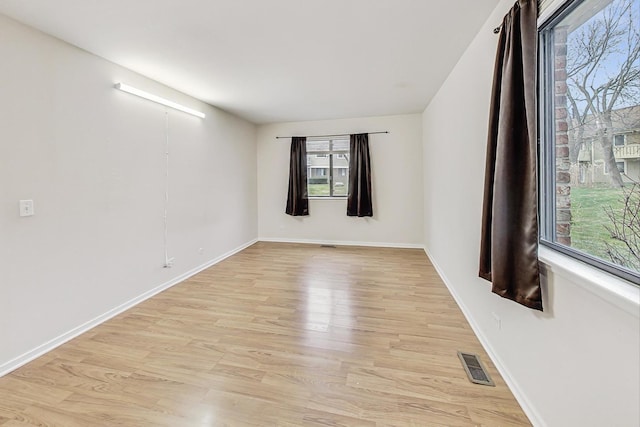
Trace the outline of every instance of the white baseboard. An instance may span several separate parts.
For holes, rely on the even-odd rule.
[[[479,326],[447,277],[445,273],[439,266],[437,262],[426,247],[424,247],[425,252],[429,258],[432,264],[450,292],[483,347],[491,359],[496,368],[503,378],[530,421],[534,426],[545,427],[546,423],[532,404],[517,382],[506,367],[502,360],[494,350],[489,340]]]
[[[254,239],[201,265],[194,268],[169,281],[162,284],[124,303],[89,321],[84,323],[61,335],[1,365],[0,366],[0,377],[5,375],[52,350],[106,321],[175,285],[214,265],[256,243],[259,239]]]
[[[419,249],[423,249],[424,245],[420,244],[406,243],[373,242],[350,241],[334,240],[308,239],[273,238],[272,238],[258,238],[258,241],[266,242],[289,243],[311,244],[322,245],[351,246],[377,247],[396,248]]]

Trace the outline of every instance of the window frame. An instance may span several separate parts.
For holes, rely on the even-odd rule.
[[[321,199],[325,200],[330,199],[346,199],[349,194],[339,195],[334,195],[334,185],[335,181],[334,176],[334,156],[343,156],[343,158],[348,159],[348,155],[350,151],[348,148],[342,150],[333,148],[335,140],[349,143],[349,139],[343,136],[344,137],[337,137],[325,138],[321,137],[313,138],[307,138],[306,145],[310,142],[324,141],[328,141],[329,145],[329,151],[311,151],[307,150],[307,155],[312,155],[324,158],[328,156],[329,160],[328,171],[329,195],[309,195],[309,199]],[[347,164],[346,172],[347,182],[349,177],[349,168]],[[307,192],[310,194],[309,187],[309,176],[307,179]]]
[[[537,98],[538,102],[538,169],[539,177],[538,181],[539,227],[538,235],[539,244],[552,250],[558,252],[627,281],[640,287],[640,274],[624,267],[596,257],[568,246],[556,242],[556,151],[555,130],[554,55],[553,27],[566,16],[571,13],[582,3],[589,0],[566,0],[552,13],[538,24],[537,32],[538,42]]]

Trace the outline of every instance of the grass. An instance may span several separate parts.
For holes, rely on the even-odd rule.
[[[571,187],[571,211],[572,215],[571,234],[572,247],[611,262],[606,252],[606,243],[621,248],[625,247],[622,243],[612,238],[605,226],[611,226],[611,219],[606,215],[605,207],[610,207],[615,211],[620,211],[623,207],[622,199],[623,195],[622,189],[614,188],[587,188]]]
[[[323,184],[308,184],[308,196],[312,197],[315,196],[329,196],[330,194],[329,183],[325,183]],[[334,196],[346,196],[347,192],[346,187],[342,186],[343,187],[336,186],[334,189]]]
[[[308,184],[308,195],[311,196],[329,196],[330,194],[329,183],[324,183],[326,184]]]

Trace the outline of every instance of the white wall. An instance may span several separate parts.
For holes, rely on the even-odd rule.
[[[421,115],[409,115],[271,124],[258,126],[258,187],[259,235],[261,239],[270,240],[304,241],[367,244],[399,246],[422,246],[423,215],[421,147]],[[389,130],[389,134],[369,135],[372,170],[373,204],[374,214],[372,218],[346,217],[346,199],[326,200],[311,199],[309,203],[310,215],[306,217],[292,217],[284,214],[287,196],[290,139],[276,139],[277,136],[343,134]]]
[[[490,293],[490,284],[477,277],[480,239],[480,227],[489,99],[497,38],[492,31],[512,5],[513,0],[505,0],[500,3],[423,114],[425,210],[425,244],[429,254],[490,353],[511,384],[513,390],[536,425],[559,426],[640,426],[640,353],[640,310],[634,301],[638,289],[628,284],[619,284],[630,298],[620,298],[607,291],[597,293],[599,286],[588,281],[602,282],[594,272],[586,272],[583,278],[560,267],[568,264],[563,258],[546,268],[545,285],[546,312],[540,314]],[[497,325],[493,313],[501,319],[501,330]],[[453,154],[456,163],[448,161]]]
[[[193,270],[257,238],[257,211],[255,126],[65,43],[0,16],[0,248],[0,374],[46,349],[48,341],[65,337],[68,332],[153,289],[176,280]],[[120,80],[206,112],[204,120],[169,109],[170,169],[170,201],[168,207],[168,233],[169,255],[176,258],[174,268],[164,269],[163,220],[165,189],[165,107],[113,89],[113,84]],[[24,218],[17,216],[19,199],[34,199],[36,216]]]

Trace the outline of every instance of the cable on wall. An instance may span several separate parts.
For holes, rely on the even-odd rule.
[[[174,259],[173,257],[169,258],[168,247],[168,214],[169,192],[169,149],[170,145],[169,134],[169,116],[168,111],[165,111],[165,188],[164,211],[164,251],[165,261],[163,267],[166,268],[171,268],[173,264]]]

